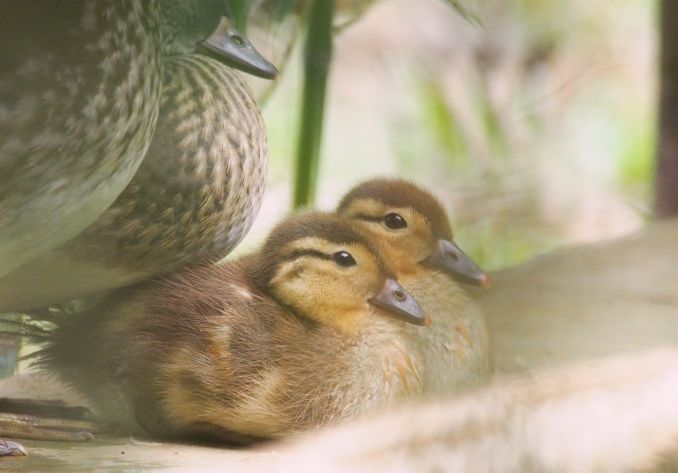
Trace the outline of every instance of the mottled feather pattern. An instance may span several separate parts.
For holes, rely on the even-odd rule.
[[[267,160],[266,134],[259,109],[246,84],[233,69],[212,59],[193,53],[197,43],[214,30],[224,6],[222,0],[163,1],[159,12],[157,2],[99,2],[80,0],[75,17],[92,36],[81,43],[86,52],[100,53],[91,62],[100,75],[110,74],[111,80],[100,80],[87,89],[88,76],[80,63],[89,59],[70,43],[62,54],[77,65],[64,70],[79,77],[76,81],[63,80],[86,109],[85,118],[74,106],[53,107],[68,124],[67,133],[59,129],[65,153],[78,144],[88,147],[77,154],[76,172],[60,161],[71,156],[54,156],[59,166],[47,163],[39,168],[27,168],[34,193],[27,188],[3,201],[0,197],[0,311],[16,311],[45,306],[132,284],[187,262],[214,261],[228,254],[247,233],[260,207],[263,194]],[[101,146],[107,156],[118,151],[112,147],[110,136],[119,137],[132,147],[143,142],[137,157],[131,148],[120,149],[126,160],[116,164],[120,171],[132,166],[125,178],[135,177],[123,189],[115,178],[103,179],[87,172],[104,172],[109,162],[90,158]],[[27,2],[23,5],[29,19],[45,8],[58,20],[56,25],[40,20],[58,40],[64,25],[53,2]],[[42,172],[47,168],[49,193],[42,192],[40,176],[30,176],[30,170]],[[77,139],[81,129],[100,135],[93,143]],[[137,36],[150,27],[155,36],[141,42]],[[15,210],[20,220],[6,228],[5,222]],[[28,93],[22,96],[22,107],[35,106]],[[25,225],[37,227],[36,238],[44,240],[42,248]],[[74,30],[68,10],[67,36]],[[5,100],[0,100],[0,123],[5,112]],[[54,140],[57,136],[46,127],[46,140]],[[144,116],[148,101],[153,103],[153,112]],[[128,24],[141,14],[142,25]],[[154,93],[147,93],[148,83],[156,84]],[[63,168],[65,177],[51,172]],[[68,202],[78,192],[77,202]],[[2,213],[4,204],[12,210]],[[11,258],[2,257],[6,249]],[[114,189],[117,200],[110,198]],[[0,186],[0,194],[8,187]]]
[[[125,186],[143,158],[157,118],[162,74],[161,43],[157,1],[126,0],[103,2],[83,2],[71,12],[41,3],[41,16],[54,14],[55,26],[31,43],[11,43],[20,50],[25,45],[24,56],[2,56],[6,65],[0,72],[0,225],[0,245],[18,261],[28,249],[34,251],[78,231],[99,212],[105,208]],[[49,43],[50,48],[35,48],[42,41]],[[67,42],[70,38],[83,48],[75,48]],[[28,3],[24,6],[31,15],[34,6]],[[18,26],[5,28],[10,35]],[[63,220],[72,222],[70,226],[62,226]],[[36,31],[44,29],[40,23]],[[52,164],[57,159],[58,168]]]
[[[81,258],[100,259],[105,264],[143,270],[147,264],[154,273],[165,270],[181,262],[205,259],[217,259],[228,253],[245,235],[257,214],[262,200],[267,162],[267,151],[263,121],[249,89],[236,72],[207,57],[191,55],[174,58],[167,63],[161,107],[162,114],[150,150],[130,185],[96,223],[67,245],[66,249]]]

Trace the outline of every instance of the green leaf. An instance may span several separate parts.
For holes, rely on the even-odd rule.
[[[468,1],[462,0],[442,0],[457,11],[463,18],[472,23],[477,25],[482,24],[477,14],[468,8]]]
[[[233,21],[236,27],[241,33],[246,34],[247,32],[247,23],[250,9],[252,5],[252,0],[230,0],[227,5],[227,10]]]
[[[314,1],[309,13],[304,60],[304,77],[301,120],[299,132],[295,178],[294,201],[294,207],[301,207],[311,205],[314,200],[317,183],[317,177],[324,120],[324,109],[328,76],[332,53],[332,23],[334,12],[334,0]]]

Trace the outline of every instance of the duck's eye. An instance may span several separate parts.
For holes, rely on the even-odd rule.
[[[345,267],[349,267],[357,264],[355,260],[351,254],[345,251],[340,251],[333,254],[333,258],[336,263],[340,266]]]
[[[237,46],[241,48],[245,46],[245,41],[241,36],[237,35],[232,35],[231,38],[232,40],[236,45]]]
[[[384,222],[387,228],[392,229],[401,229],[407,227],[407,223],[405,219],[399,214],[395,213],[388,213],[384,218]]]

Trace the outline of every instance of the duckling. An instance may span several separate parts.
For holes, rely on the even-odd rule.
[[[395,279],[391,271],[366,238],[348,221],[333,214],[309,213],[292,217],[275,227],[261,251],[238,260],[214,265],[191,265],[156,280],[116,291],[98,306],[79,314],[66,314],[59,319],[48,344],[39,354],[39,365],[87,395],[106,417],[133,429],[136,424],[158,437],[207,435],[238,444],[256,439],[282,437],[372,410],[418,391],[420,379],[399,329],[405,323],[428,325],[431,320]]]
[[[158,1],[132,0],[109,1],[79,0],[65,8],[57,2],[20,2],[4,9],[0,19],[0,277],[75,236],[95,220],[115,199],[131,180],[147,150],[156,125],[165,57],[188,48],[195,49],[198,42],[207,39],[206,47],[230,57],[237,53],[236,62],[247,58],[248,50],[237,47],[220,51],[224,44],[247,44],[222,23],[212,37],[223,10],[223,0],[164,0],[160,6]],[[251,61],[258,65],[260,56]]]
[[[159,120],[147,153],[132,181],[112,205],[92,224],[77,236],[6,275],[0,278],[0,312],[17,311],[53,304],[126,285],[172,269],[182,262],[221,258],[227,254],[247,232],[259,209],[263,193],[267,159],[266,135],[259,109],[247,85],[231,68],[203,55],[186,53],[171,55],[169,50],[165,65]],[[172,50],[182,51],[182,44],[189,42],[171,37],[167,39]],[[188,24],[171,24],[165,27],[170,31],[191,31]],[[170,8],[171,15],[162,13],[167,22],[180,15]],[[227,35],[234,35],[232,27],[228,26]],[[226,28],[224,19],[220,28]]]
[[[358,185],[345,195],[336,212],[351,219],[369,232],[378,249],[391,264],[402,283],[422,305],[433,321],[432,327],[424,331],[416,327],[402,327],[411,345],[417,348],[410,351],[421,354],[422,378],[428,396],[453,393],[484,383],[493,373],[487,327],[481,308],[465,292],[458,282],[488,287],[491,279],[454,243],[448,218],[440,202],[431,194],[406,181],[394,179],[373,179]]]

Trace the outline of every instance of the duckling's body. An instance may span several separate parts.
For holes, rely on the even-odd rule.
[[[137,0],[106,1],[83,0],[72,2],[65,8],[57,2],[19,2],[5,7],[0,18],[0,275],[6,274],[36,256],[76,235],[110,205],[131,179],[146,151],[158,114],[162,69],[158,2]]]
[[[489,278],[453,243],[450,225],[442,205],[430,194],[408,182],[394,179],[375,179],[358,185],[342,199],[337,212],[350,218],[370,234],[382,255],[390,261],[399,280],[431,317],[432,325],[426,328],[407,326],[400,327],[405,338],[408,352],[418,354],[417,366],[421,366],[422,383],[426,396],[432,396],[457,393],[484,383],[489,379],[493,371],[487,325],[482,309],[465,291],[457,279],[480,285],[487,285]],[[451,279],[450,272],[458,278]]]
[[[488,330],[483,311],[458,284],[450,280],[449,276],[437,271],[430,271],[417,277],[402,278],[402,284],[414,298],[421,302],[422,308],[431,316],[432,325],[423,331],[420,327],[401,327],[407,340],[407,350],[424,355],[420,363],[422,380],[427,397],[455,393],[484,384],[493,373]]]
[[[171,269],[184,262],[219,259],[228,253],[248,231],[259,209],[263,193],[267,159],[266,135],[260,112],[247,86],[234,70],[206,56],[193,54],[171,57],[165,67],[160,117],[147,155],[131,183],[98,220],[73,239],[0,279],[0,312],[43,306],[130,284]]]
[[[64,316],[41,357],[41,364],[90,397],[108,418],[132,426],[135,420],[151,433],[161,436],[183,436],[201,432],[236,441],[284,436],[380,407],[395,399],[413,395],[421,389],[419,375],[403,341],[400,329],[404,323],[386,315],[425,324],[425,317],[406,292],[388,276],[389,271],[361,236],[353,232],[349,223],[320,213],[292,219],[274,231],[261,253],[221,265],[189,267],[160,280],[117,292],[88,313]]]
[[[224,266],[195,268],[111,306],[107,311],[72,320],[73,326],[65,326],[51,353],[57,363],[73,354],[63,352],[78,350],[82,357],[75,360],[68,373],[59,363],[59,376],[90,397],[106,418],[119,421],[122,412],[127,414],[126,426],[133,426],[136,419],[151,432],[162,436],[176,434],[202,422],[223,428],[225,432],[255,437],[274,437],[320,425],[372,409],[404,394],[408,385],[413,389],[418,379],[396,329],[397,322],[376,318],[352,338],[333,328],[309,326],[258,292],[246,275],[247,269],[232,263]],[[118,387],[111,392],[111,380]]]

